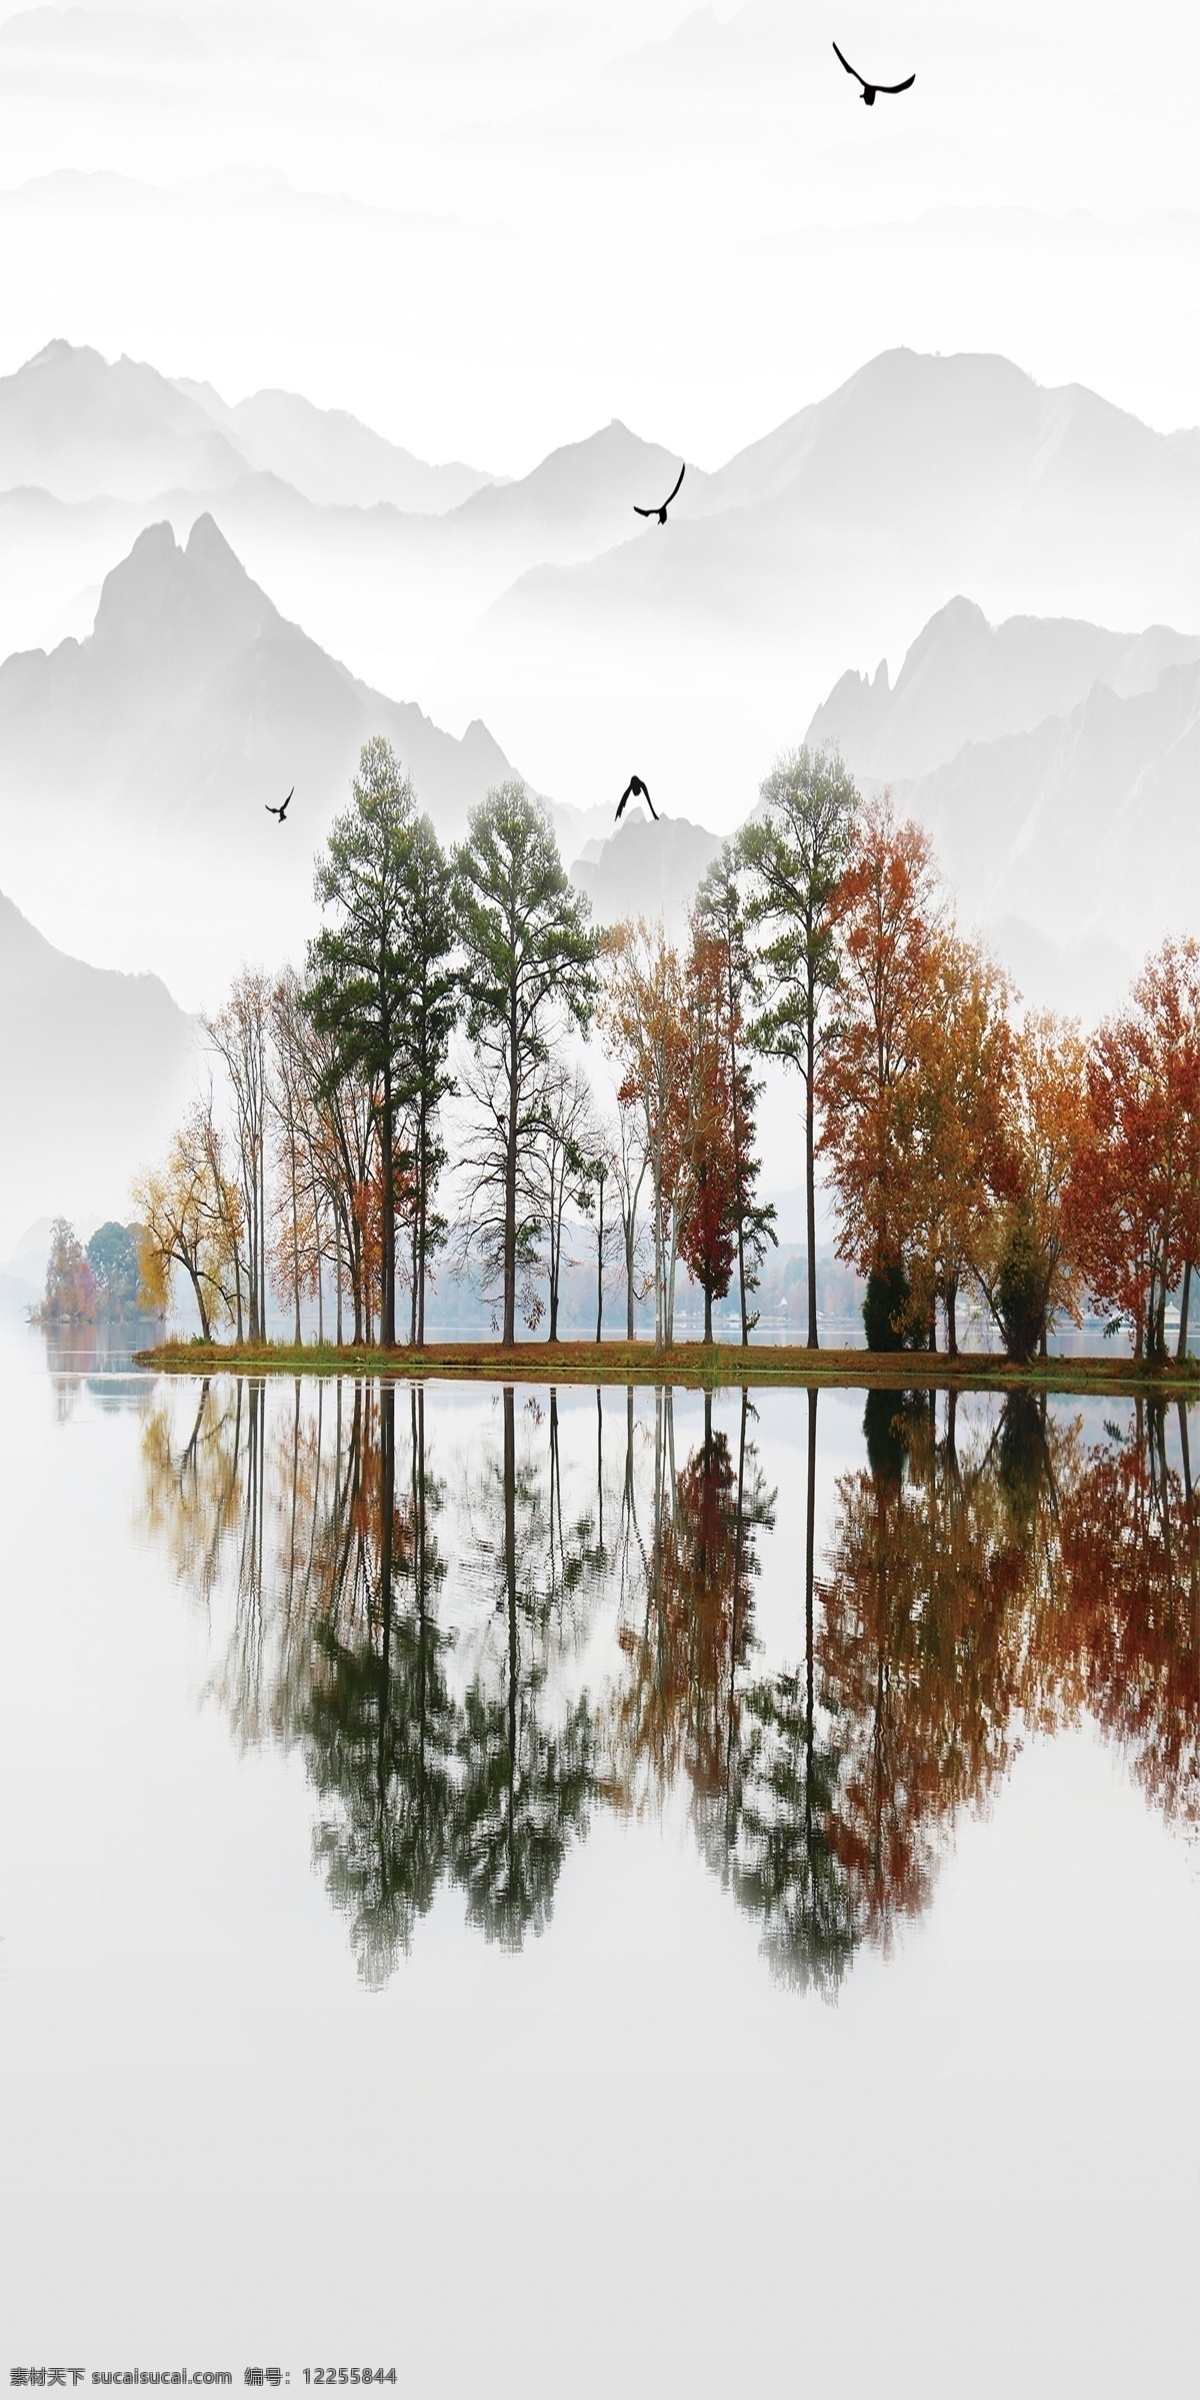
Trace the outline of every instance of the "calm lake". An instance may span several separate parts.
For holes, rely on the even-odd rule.
[[[10,1329],[0,1345],[3,2212],[0,2366],[249,2368],[396,2367],[395,2391],[424,2395],[922,2394],[922,2400],[1168,2394],[1192,2388],[1200,2201],[1199,1409],[826,1392],[700,1393],[141,1376]]]

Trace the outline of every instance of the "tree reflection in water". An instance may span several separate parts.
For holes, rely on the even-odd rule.
[[[448,1476],[430,1465],[424,1390],[319,1380],[268,1401],[262,1381],[223,1379],[198,1385],[181,1434],[161,1402],[144,1423],[145,1522],[206,1608],[235,1599],[215,1689],[240,1740],[299,1747],[319,1802],[313,1850],[368,1984],[385,1982],[441,1888],[460,1889],[470,1923],[509,1949],[546,1928],[566,1854],[598,1804],[630,1812],[684,1791],[704,1859],[757,1927],[777,1978],[833,1997],[860,1943],[887,1947],[899,1922],[926,1906],[960,1811],[985,1807],[1030,1729],[1052,1731],[1087,1715],[1124,1751],[1147,1797],[1173,1822],[1200,1825],[1197,1719],[1200,1547],[1187,1414],[1139,1404],[1099,1442],[1026,1393],[961,1422],[955,1396],[868,1395],[862,1469],[839,1478],[829,1533],[817,1547],[818,1392],[806,1392],[803,1601],[796,1575],[795,1658],[767,1673],[755,1629],[755,1591],[777,1512],[759,1460],[755,1408],[742,1393],[729,1431],[705,1398],[702,1435],[678,1462],[673,1394],[655,1391],[650,1416],[625,1395],[623,1456],[605,1466],[605,1410],[597,1392],[595,1460],[564,1475],[558,1402],[495,1395],[496,1431]],[[603,1605],[616,1612],[614,1670],[598,1699],[578,1682],[578,1663]]]

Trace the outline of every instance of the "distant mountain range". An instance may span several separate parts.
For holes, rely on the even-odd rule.
[[[172,381],[151,366],[123,356],[111,365],[92,349],[55,340],[13,374],[0,379],[0,488],[35,486],[68,503],[102,496],[147,502],[172,489],[204,496],[228,489],[251,472],[277,476],[310,501],[368,507],[383,502],[414,513],[453,507],[493,479],[463,464],[428,465],[339,410],[321,410],[298,395],[266,389],[230,407],[210,385],[182,378]]]
[[[96,1220],[105,1213],[128,1218],[130,1175],[158,1155],[190,1091],[195,1062],[195,1027],[157,976],[99,970],[52,947],[8,898],[0,894],[0,1124],[5,1148],[0,1180],[0,1258],[8,1252],[31,1219],[63,1212]]]
[[[602,920],[660,908],[677,925],[721,836],[748,813],[775,748],[798,737],[835,741],[864,784],[894,783],[898,800],[931,827],[965,918],[980,923],[1038,995],[1102,1005],[1149,942],[1187,911],[1195,841],[1197,637],[1171,629],[1163,594],[1192,603],[1200,492],[1195,438],[1157,436],[1084,390],[1043,392],[1004,359],[888,354],[711,475],[689,467],[666,529],[632,518],[675,480],[678,457],[614,423],[504,485],[465,468],[429,469],[348,418],[276,392],[229,406],[208,387],[55,342],[0,388],[0,531],[9,551],[0,625],[103,564],[103,583],[74,593],[80,638],[13,654],[0,669],[0,823],[8,888],[69,950],[156,966],[188,1001],[214,997],[240,959],[296,957],[314,920],[310,865],[370,732],[389,734],[446,840],[513,758],[550,793],[564,857]],[[1116,633],[1077,613],[1002,615],[988,595],[1013,587],[1023,606],[1074,587],[1154,597],[1109,613],[1147,631]],[[880,626],[904,621],[927,592],[931,605],[896,677],[839,672]],[[611,813],[634,767],[652,788],[663,824]],[[388,688],[417,689],[422,663],[461,739]],[[477,690],[493,724],[524,726],[530,749],[502,743],[460,703]],[[828,656],[827,699],[799,710],[796,692]],[[367,654],[391,665],[374,687],[338,661]],[[144,524],[159,478],[175,481],[158,521]],[[295,783],[287,827],[265,813]],[[242,556],[271,565],[270,599]]]
[[[806,738],[812,744],[834,744],[856,776],[878,779],[920,777],[950,761],[962,747],[1029,732],[1048,718],[1069,716],[1099,682],[1121,697],[1153,690],[1164,668],[1200,660],[1200,638],[1157,625],[1137,635],[1116,633],[1079,620],[1017,617],[993,627],[977,604],[960,596],[935,613],[908,651],[894,688],[884,659],[873,677],[850,670],[811,719]]]
[[[180,549],[166,524],[147,529],[105,581],[93,631],[83,642],[10,657],[0,669],[0,825],[10,882],[69,948],[153,963],[189,999],[214,998],[239,961],[296,958],[314,921],[311,857],[344,799],[362,741],[377,730],[391,738],[445,840],[461,836],[470,806],[513,768],[481,722],[456,740],[421,713],[362,684],[276,609],[205,514]],[[898,805],[929,827],[964,920],[981,926],[1034,997],[1089,1009],[1108,1005],[1147,946],[1191,918],[1200,876],[1199,640],[1160,625],[1128,636],[1076,621],[1012,620],[992,628],[976,604],[960,597],[938,611],[909,650],[893,689],[884,661],[872,679],[848,672],[812,716],[807,739],[835,743],[867,789],[891,781]],[[601,922],[661,912],[676,929],[722,837],[669,805],[659,825],[635,807],[614,827],[609,800],[583,811],[550,802],[565,860]],[[295,783],[297,793],[285,828],[265,813]]]
[[[376,689],[416,700],[453,728],[481,716],[536,783],[581,810],[621,791],[634,764],[673,814],[730,826],[752,805],[760,777],[852,657],[895,656],[953,592],[968,592],[993,623],[1017,612],[1131,626],[1200,623],[1196,566],[1200,492],[1194,439],[1157,434],[1079,385],[1046,391],[1003,357],[889,351],[710,474],[691,461],[667,529],[632,514],[670,489],[680,456],[616,423],[553,452],[529,474],[502,485],[470,468],[428,468],[347,418],[275,392],[229,406],[207,387],[54,343],[0,387],[0,531],[12,569],[0,598],[0,649],[86,631],[101,577],[147,521],[166,518],[181,538],[206,511],[281,611]],[[1056,668],[1049,705],[1067,705]]]

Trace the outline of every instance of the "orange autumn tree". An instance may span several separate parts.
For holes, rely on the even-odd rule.
[[[930,946],[928,992],[917,1011],[914,1034],[917,1070],[898,1095],[898,1136],[906,1166],[905,1266],[909,1288],[908,1320],[914,1339],[924,1333],[932,1349],[936,1343],[936,1307],[943,1304],[949,1354],[957,1355],[957,1301],[964,1282],[975,1275],[986,1248],[993,1211],[992,1189],[1003,1144],[1004,1097],[1012,1071],[1013,1038],[1009,1018],[1010,988],[1004,975],[978,945],[953,932],[940,932]]]
[[[916,1110],[915,1086],[930,1056],[931,1018],[940,926],[940,899],[930,843],[914,824],[896,822],[887,793],[862,808],[836,903],[841,964],[838,1024],[820,1059],[817,1094],[824,1125],[820,1148],[829,1165],[839,1220],[838,1253],[868,1279],[867,1337],[872,1347],[902,1347],[911,1326],[905,1257],[913,1209],[907,1134]]]
[[[712,1303],[727,1296],[732,1278],[738,1230],[739,1172],[734,1086],[730,1068],[731,1050],[728,987],[723,942],[694,917],[685,968],[684,1000],[688,1035],[688,1101],[684,1153],[688,1188],[679,1237],[679,1257],[704,1294],[704,1343],[713,1342]]]
[[[1011,1357],[1028,1358],[1038,1351],[1045,1355],[1049,1323],[1057,1313],[1080,1322],[1080,1277],[1064,1214],[1064,1195],[1086,1120],[1086,1045],[1076,1021],[1030,1010],[1013,1034],[1008,1055],[998,1142],[990,1164],[991,1209],[975,1264],[975,1277]]]
[[[1067,1233],[1096,1304],[1133,1327],[1136,1358],[1160,1361],[1166,1357],[1165,1314],[1168,1296],[1200,1253],[1200,944],[1191,938],[1165,943],[1136,981],[1127,1009],[1098,1028],[1087,1055],[1085,1113],[1063,1202]]]
[[[604,939],[605,981],[598,1021],[619,1073],[618,1102],[638,1118],[650,1176],[654,1267],[656,1348],[673,1339],[675,1267],[686,1193],[685,1148],[688,1127],[689,1047],[682,963],[662,924],[640,920],[620,923]]]

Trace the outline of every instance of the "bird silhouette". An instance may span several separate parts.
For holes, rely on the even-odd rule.
[[[868,107],[874,105],[877,93],[894,94],[908,90],[915,82],[915,72],[902,82],[892,86],[882,86],[870,84],[850,64],[841,52],[835,40],[833,45],[835,52],[846,71],[862,85],[861,98]]]
[[[293,786],[286,798],[284,803],[277,807],[270,804],[264,804],[268,813],[275,815],[281,824],[284,821],[288,807],[293,796],[295,787]]]
[[[644,799],[655,822],[659,821],[658,812],[654,809],[647,786],[639,776],[633,774],[616,808],[615,821],[619,821],[630,797]]]
[[[677,495],[683,480],[686,469],[685,462],[681,467],[676,483],[666,501],[659,506],[647,508],[634,504],[635,512],[645,518],[657,517],[659,523],[664,526],[667,521],[667,510]]]

